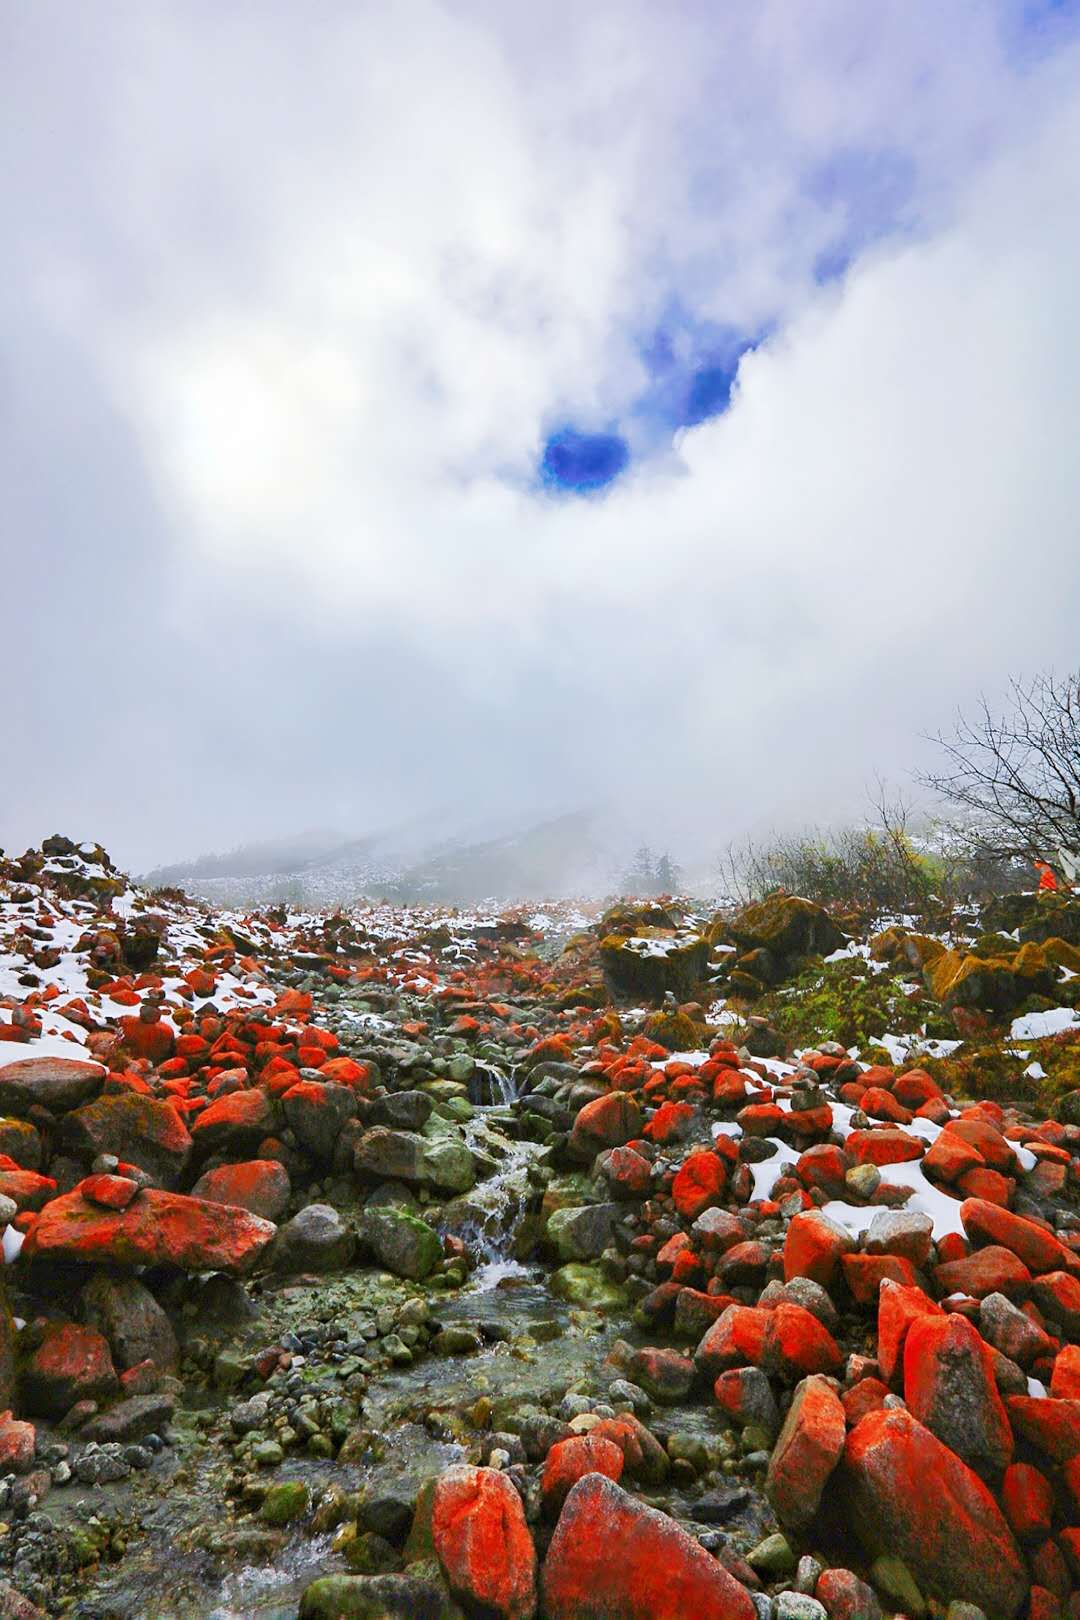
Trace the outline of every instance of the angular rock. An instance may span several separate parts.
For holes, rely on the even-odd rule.
[[[903,1356],[904,1395],[909,1411],[972,1469],[987,1481],[998,1481],[1012,1457],[1013,1439],[1009,1420],[994,1380],[993,1356],[972,1324],[957,1313],[940,1317],[922,1316],[913,1322],[907,1335]]]
[[[598,1473],[582,1478],[567,1495],[542,1571],[543,1613],[547,1620],[690,1620],[756,1620],[756,1610],[745,1588],[670,1517],[647,1506]]]
[[[136,1277],[100,1270],[87,1282],[80,1297],[80,1312],[85,1324],[103,1334],[108,1342],[114,1366],[123,1371],[149,1360],[162,1371],[173,1371],[179,1360],[179,1347],[169,1318],[149,1290]]]
[[[435,1551],[452,1593],[466,1605],[498,1620],[531,1620],[536,1613],[536,1555],[521,1499],[508,1477],[497,1470],[460,1465],[446,1470],[437,1480],[432,1507],[432,1535]]]
[[[87,1165],[100,1156],[110,1155],[141,1168],[157,1183],[170,1189],[175,1186],[188,1162],[192,1146],[191,1134],[172,1103],[130,1091],[117,1095],[108,1095],[68,1113],[61,1122],[58,1138],[61,1149]]]
[[[252,1160],[220,1166],[205,1172],[193,1186],[190,1196],[242,1208],[273,1222],[279,1222],[288,1208],[290,1193],[290,1178],[285,1166],[276,1160]]]
[[[541,1488],[545,1509],[551,1514],[559,1511],[570,1489],[586,1474],[599,1473],[617,1483],[624,1469],[624,1451],[613,1440],[590,1433],[571,1437],[554,1445],[548,1452],[541,1480]]]
[[[356,1093],[350,1088],[330,1083],[300,1080],[283,1094],[282,1102],[287,1122],[300,1144],[320,1162],[331,1163],[343,1128],[347,1121],[355,1116],[357,1109]]]
[[[847,1432],[844,1409],[833,1387],[821,1376],[810,1376],[798,1386],[771,1457],[765,1481],[765,1492],[780,1522],[799,1532],[808,1530],[817,1513],[826,1486],[843,1452]]]
[[[235,1158],[249,1154],[257,1148],[262,1140],[273,1133],[274,1119],[273,1101],[263,1088],[250,1088],[228,1093],[218,1097],[195,1118],[190,1132],[195,1151],[201,1159],[220,1154]]]
[[[849,1434],[837,1476],[855,1530],[870,1554],[887,1553],[902,1559],[922,1589],[945,1602],[960,1598],[978,1604],[991,1620],[1013,1620],[1027,1595],[1028,1577],[1013,1536],[993,1497],[979,1477],[906,1410],[883,1410],[864,1417]]]
[[[347,1266],[356,1248],[355,1234],[345,1223],[337,1210],[327,1204],[310,1204],[301,1209],[292,1219],[280,1227],[266,1260],[274,1271],[285,1273],[310,1272],[321,1274]]]
[[[427,1277],[442,1258],[442,1247],[436,1232],[418,1216],[397,1206],[387,1205],[382,1207],[366,1209],[364,1217],[363,1236],[381,1266],[399,1276],[418,1281]]]
[[[273,1224],[233,1206],[222,1205],[152,1188],[145,1189],[122,1211],[105,1210],[90,1203],[77,1188],[50,1203],[42,1212],[23,1245],[24,1258],[64,1258],[127,1267],[163,1265],[187,1272],[221,1271],[241,1276],[250,1271],[277,1232]]]
[[[34,1415],[61,1417],[78,1401],[106,1399],[119,1392],[119,1384],[111,1358],[107,1340],[97,1331],[72,1323],[51,1323],[46,1328],[41,1342],[22,1367],[19,1384],[24,1411]]]

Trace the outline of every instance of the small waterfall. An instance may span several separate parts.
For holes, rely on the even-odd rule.
[[[538,1150],[536,1144],[500,1138],[499,1144],[503,1151],[499,1169],[460,1200],[461,1218],[454,1223],[454,1229],[480,1264],[473,1276],[473,1291],[489,1291],[506,1278],[531,1276],[531,1270],[513,1257],[517,1231],[526,1213],[531,1191],[527,1179],[528,1166]],[[480,1153],[490,1153],[492,1149],[491,1125],[484,1117],[485,1110],[478,1107],[477,1118],[465,1129],[466,1141]],[[512,1081],[500,1075],[503,1085],[512,1090]]]
[[[516,1071],[507,1074],[494,1063],[477,1064],[469,1084],[469,1100],[476,1107],[508,1107],[518,1100],[519,1094],[516,1081]]]

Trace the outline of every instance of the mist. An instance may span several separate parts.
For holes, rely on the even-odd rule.
[[[129,870],[318,827],[348,838],[434,818],[451,834],[593,809],[625,835],[700,855],[764,827],[860,815],[875,772],[903,784],[957,708],[1021,671],[1076,662],[1080,324],[1080,31],[1076,7],[1004,3],[962,8],[830,0],[814,8],[617,4],[530,9],[481,3],[319,7],[118,3],[81,10],[48,1],[5,14],[3,207],[10,242],[2,310],[4,682],[0,844],[18,850],[55,830],[98,840]]]

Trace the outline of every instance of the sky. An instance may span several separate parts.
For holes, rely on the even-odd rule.
[[[7,241],[0,318],[0,648],[0,846],[17,851],[54,831],[100,840],[131,869],[317,825],[357,834],[448,805],[475,818],[614,804],[656,843],[721,847],[751,830],[859,814],[875,773],[903,784],[958,708],[1022,671],[1076,668],[1080,632],[1080,4],[1069,0],[757,0],[598,0],[537,6],[518,0],[319,1],[253,0],[10,0],[0,10],[0,197]]]

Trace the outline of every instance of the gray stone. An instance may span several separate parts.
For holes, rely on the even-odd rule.
[[[273,1270],[286,1273],[309,1271],[319,1274],[340,1269],[350,1262],[356,1247],[355,1236],[335,1208],[325,1204],[310,1204],[279,1229],[269,1252],[269,1264]]]

